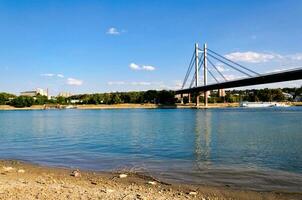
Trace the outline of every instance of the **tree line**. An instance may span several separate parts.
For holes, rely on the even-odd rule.
[[[55,98],[49,99],[45,96],[38,95],[34,97],[9,95],[6,93],[0,93],[0,105],[10,105],[16,107],[29,107],[33,105],[56,104],[66,105],[67,104],[108,104],[131,103],[151,103],[165,105],[171,105],[175,104],[177,100],[175,97],[174,91],[170,91],[164,90],[160,91],[152,90],[147,91],[131,92],[120,92],[106,93],[86,94],[74,95],[67,98],[59,96]]]
[[[108,104],[131,103],[137,103],[141,104],[145,103],[149,103],[165,105],[172,105],[180,102],[180,100],[175,97],[175,92],[166,90],[159,91],[153,90],[147,90],[149,91],[126,92],[99,93],[91,94],[84,94],[74,95],[68,98],[62,97],[58,97],[49,99],[45,96],[38,95],[35,97],[21,96],[17,96],[7,93],[0,93],[0,105],[10,105],[16,107],[29,107],[33,105],[56,104],[64,105],[71,104]],[[269,89],[268,88],[262,89],[240,90],[232,90],[226,91],[225,97],[219,97],[217,91],[211,91],[209,100],[209,103],[235,102],[246,101],[254,102],[261,101],[265,102],[274,101],[291,101],[297,97],[302,95],[302,87],[298,88]],[[294,98],[287,98],[283,92],[291,94]],[[196,94],[192,94],[191,99],[194,104]],[[188,97],[184,97],[184,103],[188,103]],[[203,101],[203,97],[201,96],[199,101]]]

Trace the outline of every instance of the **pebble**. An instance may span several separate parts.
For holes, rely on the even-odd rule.
[[[152,185],[156,185],[156,182],[154,181],[149,181],[148,184]]]
[[[25,173],[25,170],[24,169],[20,169],[16,172],[21,173]]]
[[[14,170],[14,168],[9,166],[10,167],[3,166],[3,170],[6,172],[8,172]]]
[[[71,176],[77,177],[81,177],[81,174],[79,170],[77,169],[78,170],[74,170],[71,174]]]
[[[196,193],[198,192],[193,191],[189,192],[189,195],[194,195],[194,196],[198,194]]]
[[[97,185],[97,182],[93,181],[91,181],[91,184],[96,185]]]
[[[129,175],[125,174],[121,174],[120,173],[119,178],[125,178]]]
[[[105,192],[107,193],[111,193],[115,191],[112,189],[106,189]]]

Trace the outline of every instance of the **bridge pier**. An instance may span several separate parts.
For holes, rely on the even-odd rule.
[[[205,91],[204,94],[204,106],[207,107],[208,105],[208,91]]]
[[[200,106],[199,105],[199,101],[200,97],[199,92],[196,96],[196,107]]]

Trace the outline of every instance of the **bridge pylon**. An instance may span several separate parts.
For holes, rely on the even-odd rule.
[[[204,58],[203,63],[204,67],[203,65],[204,71],[204,86],[208,85],[207,84],[207,45],[205,42],[203,50],[204,55],[203,59]],[[208,105],[208,91],[204,91],[204,106],[207,107]]]
[[[195,87],[198,87],[199,85],[199,68],[198,70],[199,66],[199,52],[198,43],[195,43]],[[199,93],[197,93],[196,98],[196,106],[199,106],[199,97],[200,97]]]

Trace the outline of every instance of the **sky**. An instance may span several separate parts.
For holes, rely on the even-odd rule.
[[[176,89],[181,86],[193,52],[195,42],[202,46],[206,42],[209,48],[259,73],[266,73],[281,70],[302,67],[302,0],[257,0],[249,1],[231,0],[227,1],[213,0],[154,0],[150,1],[136,0],[43,0],[0,0],[0,91],[18,94],[22,91],[31,90],[38,88],[48,88],[51,94],[55,95],[63,91],[76,94],[117,91],[130,91],[154,89]],[[233,71],[222,64],[214,61],[221,71],[229,80],[243,77],[242,75]],[[301,80],[281,83],[257,86],[252,87],[298,87],[302,85]],[[209,77],[209,83],[215,80]]]

